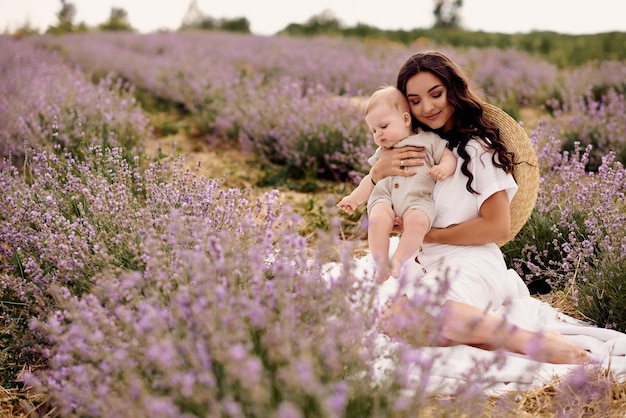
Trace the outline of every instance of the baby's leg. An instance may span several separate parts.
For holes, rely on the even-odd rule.
[[[384,203],[377,203],[372,207],[368,216],[368,238],[369,246],[377,268],[377,281],[382,282],[388,278],[390,269],[389,264],[389,235],[392,231],[395,219],[395,215],[391,207]]]
[[[420,210],[414,209],[406,211],[403,217],[403,231],[397,248],[391,260],[391,275],[396,278],[399,277],[402,265],[418,250],[423,243],[424,236],[428,232],[430,225],[429,219],[425,213]]]

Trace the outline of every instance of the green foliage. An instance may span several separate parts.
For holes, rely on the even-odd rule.
[[[580,312],[599,326],[616,329],[622,332],[626,331],[626,290],[626,265],[623,259],[614,259],[614,257],[604,257],[600,256],[596,265],[587,277],[580,277],[576,279],[577,298],[578,302],[577,307]]]
[[[291,23],[281,32],[293,36],[299,36],[340,35],[342,34],[343,30],[342,24],[336,17],[333,12],[329,10],[326,10],[321,13],[310,18],[303,24]]]
[[[244,33],[251,33],[250,27],[250,23],[247,18],[243,17],[228,19],[222,19],[219,26],[219,29],[225,31]]]
[[[128,13],[124,9],[120,8],[112,7],[110,15],[109,20],[102,24],[97,27],[101,30],[106,31],[133,31],[133,29],[129,22],[128,17]]]
[[[181,31],[202,30],[211,30],[251,34],[250,23],[248,19],[244,17],[240,17],[231,19],[217,19],[207,16],[191,23],[184,23],[180,29]]]
[[[291,190],[304,193],[313,193],[320,190],[320,185],[316,176],[311,173],[316,170],[309,167],[308,171],[307,169],[290,164],[283,165],[266,162],[262,164],[263,177],[258,181],[257,186],[262,187],[285,187]]]
[[[304,219],[303,226],[300,231],[301,234],[308,237],[316,235],[321,231],[328,231],[330,228],[330,221],[331,215],[328,210],[334,207],[334,201],[327,199],[320,198],[319,196],[311,195],[306,201],[302,213]]]
[[[537,253],[543,254],[548,259],[557,261],[560,257],[560,253],[555,249],[551,242],[557,237],[551,227],[558,221],[558,215],[551,213],[539,212],[535,207],[530,218],[515,237],[501,248],[504,255],[506,264],[510,266],[518,265],[517,271],[523,276],[530,273],[527,261],[535,261],[531,258]],[[542,286],[541,283],[545,283],[546,277],[536,279],[536,283],[532,286],[537,286],[543,289],[549,290],[549,285]],[[528,243],[533,243],[537,247],[531,247]]]
[[[527,33],[506,34],[477,31],[469,31],[453,27],[418,28],[409,30],[384,30],[371,26],[360,24],[350,27],[337,26],[333,21],[327,24],[307,25],[291,24],[278,33],[293,36],[305,36],[334,35],[364,39],[374,39],[390,41],[410,45],[417,43],[433,43],[458,48],[467,48],[474,47],[485,48],[514,49],[543,57],[547,61],[562,68],[572,68],[591,61],[620,61],[626,59],[626,50],[623,46],[626,42],[626,32],[613,32],[579,35],[562,34],[548,31],[535,31]]]
[[[200,8],[196,0],[192,0],[184,17],[180,29],[181,31],[200,30],[210,30],[234,32],[249,34],[251,33],[250,27],[250,23],[246,17],[238,17],[231,19],[217,19],[205,14]]]
[[[38,358],[27,346],[35,341],[25,337],[28,333],[28,320],[29,316],[25,314],[25,303],[21,302],[14,296],[10,290],[4,290],[0,295],[0,317],[3,323],[3,327],[0,333],[0,385],[5,388],[16,388],[16,377],[23,369],[25,364],[34,364],[38,363]]]
[[[578,231],[570,231],[567,227],[560,224],[561,215],[558,211],[544,212],[540,211],[535,207],[528,221],[514,238],[501,247],[507,266],[515,267],[521,276],[532,277],[532,281],[528,283],[532,293],[548,293],[551,289],[551,284],[561,288],[563,280],[558,278],[562,273],[558,267],[564,259],[561,247],[563,237],[567,237],[570,232],[574,232],[580,237],[585,237],[588,233],[585,228],[586,213],[579,209],[574,209],[570,218],[578,227]],[[539,268],[540,273],[536,273]]]
[[[196,130],[201,134],[213,132],[215,123],[225,100],[221,92],[214,88],[210,85],[206,85],[203,90],[203,93],[194,98],[192,102],[185,104],[190,111],[190,116],[191,122]]]
[[[34,35],[35,35],[39,33],[39,29],[34,27],[29,20],[27,20],[20,26],[15,30],[13,34],[16,38],[20,38],[25,36]]]

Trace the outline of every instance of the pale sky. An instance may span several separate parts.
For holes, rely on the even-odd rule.
[[[272,35],[292,23],[304,23],[311,17],[327,9],[331,10],[344,26],[353,26],[357,23],[362,23],[383,29],[401,29],[430,28],[433,23],[433,0],[324,0],[308,1],[286,0],[197,0],[201,11],[206,15],[215,18],[230,18],[247,17],[253,34]],[[535,30],[549,30],[562,33],[581,34],[615,31],[626,32],[626,0],[465,0],[461,12],[463,26],[470,30],[483,30],[488,32],[525,33]],[[74,23],[84,22],[90,26],[95,26],[109,19],[111,7],[123,8],[128,14],[131,25],[141,32],[149,32],[161,29],[178,29],[192,0],[67,0],[77,7],[77,15]],[[42,30],[57,22],[57,14],[61,7],[61,2],[54,0],[0,0],[0,32],[11,31],[27,22]]]

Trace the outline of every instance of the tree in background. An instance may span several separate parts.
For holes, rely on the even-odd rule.
[[[247,18],[243,17],[228,19],[216,19],[203,13],[198,5],[197,0],[192,0],[184,17],[181,26],[179,30],[183,31],[188,30],[219,30],[251,34],[250,23]]]
[[[309,18],[304,24],[292,23],[280,32],[279,33],[295,36],[335,35],[339,34],[343,31],[343,26],[332,10],[326,9],[320,13]]]
[[[130,24],[128,17],[128,14],[125,9],[113,7],[112,6],[110,15],[109,20],[99,26],[98,28],[103,31],[135,31]]]
[[[51,26],[47,29],[46,33],[57,34],[76,32],[84,32],[88,29],[85,24],[81,22],[78,26],[73,24],[77,11],[76,6],[72,3],[65,0],[61,0],[61,10],[57,13],[58,23],[56,26]]]
[[[77,12],[76,7],[73,3],[66,2],[65,0],[61,0],[62,8],[57,14],[58,20],[58,27],[62,29],[67,29],[69,32],[73,26],[73,22]]]
[[[435,0],[435,6],[433,11],[435,18],[434,28],[449,28],[456,29],[461,27],[460,10],[464,0]]]
[[[219,29],[225,31],[245,33],[251,33],[250,27],[250,23],[247,18],[243,17],[228,19],[221,19],[220,22]]]
[[[181,29],[199,28],[206,17],[199,7],[197,0],[192,0],[190,3],[182,22]]]

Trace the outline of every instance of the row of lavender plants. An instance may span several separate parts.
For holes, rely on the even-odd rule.
[[[555,135],[555,128],[542,125],[533,132],[533,141],[546,140],[543,146],[539,146],[539,160],[542,170],[538,200],[530,219],[517,236],[503,248],[509,264],[513,267],[530,283],[547,283],[552,290],[560,289],[566,291],[575,307],[590,321],[600,326],[626,331],[626,299],[622,288],[626,282],[626,236],[626,170],[621,162],[617,161],[615,153],[610,152],[602,157],[595,171],[588,171],[589,164],[598,155],[590,144],[584,148],[579,142],[573,143],[573,151],[560,151],[563,142]]]
[[[94,84],[88,74],[62,58],[56,53],[5,37],[0,37],[0,67],[2,71],[2,82],[0,88],[0,153],[3,157],[10,154],[20,161],[29,145],[48,145],[77,154],[91,144],[100,144],[106,146],[118,146],[131,151],[149,134],[149,120],[133,96],[131,86],[116,77],[106,76]]]
[[[350,104],[349,100],[335,101],[335,97],[367,96],[382,84],[393,84],[398,67],[414,50],[403,45],[388,43],[373,43],[326,38],[300,39],[281,37],[263,37],[222,33],[142,34],[98,34],[30,38],[30,42],[61,50],[72,61],[95,73],[107,74],[112,71],[157,96],[180,104],[193,118],[196,131],[229,138],[271,162],[291,168],[295,176],[321,175],[327,178],[347,178],[353,171],[364,172],[366,157],[373,149],[362,119],[361,111]],[[473,49],[469,51],[448,51],[469,72],[488,100],[517,113],[519,106],[545,101],[549,97],[545,93],[556,90],[557,68],[521,52]]]
[[[47,404],[38,408],[42,414],[53,407],[52,416],[187,417],[222,416],[244,417],[369,416],[413,415],[430,407],[427,394],[414,390],[429,384],[428,370],[433,363],[400,346],[383,350],[377,342],[373,287],[353,284],[349,247],[340,254],[337,229],[321,234],[317,251],[298,232],[299,219],[280,203],[278,191],[268,192],[255,200],[248,191],[224,188],[219,179],[207,179],[185,169],[182,157],[170,166],[152,163],[144,167],[139,156],[129,163],[121,148],[90,147],[83,160],[47,151],[31,150],[22,175],[8,159],[0,168],[0,181],[9,207],[2,212],[1,242],[2,302],[18,306],[10,315],[3,309],[3,333],[40,361],[29,365],[18,379],[32,391],[47,395]],[[484,409],[487,400],[476,391],[485,384],[478,372],[467,383],[456,388],[458,398],[473,397],[472,402],[449,405],[453,410]],[[331,260],[344,261],[344,269],[325,279],[323,267]],[[29,330],[23,329],[23,318],[29,318]],[[374,366],[386,363],[387,374]]]
[[[236,189],[224,190],[218,179],[204,179],[185,169],[182,158],[169,168],[155,163],[142,170],[139,157],[128,163],[121,149],[91,148],[84,161],[43,151],[30,151],[24,176],[8,160],[1,166],[0,176],[9,207],[3,215],[2,240],[3,301],[22,306],[18,315],[3,316],[4,336],[14,331],[15,342],[45,360],[45,366],[20,375],[21,382],[46,395],[61,416],[146,416],[155,417],[206,416],[366,416],[415,415],[432,408],[425,393],[413,392],[433,379],[427,373],[433,361],[410,350],[384,353],[376,346],[372,287],[354,288],[348,252],[339,255],[346,268],[331,281],[323,280],[323,267],[330,258],[337,260],[335,249],[340,247],[335,229],[320,235],[319,249],[333,253],[314,252],[296,230],[299,220],[280,204],[276,191],[254,201],[248,192]],[[478,372],[457,388],[455,404],[437,406],[458,413],[475,413],[486,406],[479,390],[486,384]],[[383,360],[394,363],[396,373],[381,376],[372,366]],[[23,317],[30,317],[31,334],[19,328]]]
[[[364,161],[372,147],[361,119],[361,112],[347,101],[334,101],[335,97],[367,96],[381,84],[393,84],[399,64],[416,50],[438,47],[416,43],[410,47],[391,43],[373,43],[325,38],[301,39],[208,32],[196,33],[139,35],[127,33],[78,34],[60,37],[47,36],[29,38],[28,42],[59,50],[73,63],[102,76],[113,72],[153,95],[179,104],[193,117],[193,131],[229,138],[267,160],[291,168],[295,176],[321,175],[327,178],[342,178],[365,170]],[[561,70],[537,57],[513,50],[483,49],[453,50],[443,47],[469,74],[475,86],[488,101],[500,106],[519,119],[520,108],[527,106],[543,106],[555,116],[562,129],[563,149],[571,151],[575,141],[594,145],[596,168],[600,158],[610,150],[616,150],[620,162],[626,160],[626,147],[623,140],[624,125],[619,108],[625,89],[626,67],[621,63],[612,61],[588,64],[579,68]]]

